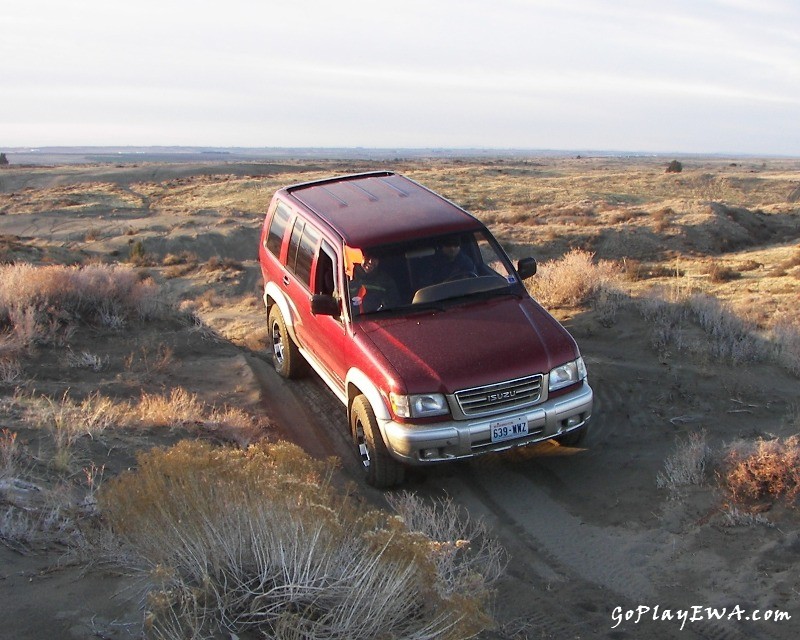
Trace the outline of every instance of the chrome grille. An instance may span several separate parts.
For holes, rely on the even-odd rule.
[[[461,410],[465,416],[475,416],[492,414],[532,405],[540,400],[543,376],[540,374],[455,392],[455,396]]]

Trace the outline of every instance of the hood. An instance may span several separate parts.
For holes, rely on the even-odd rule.
[[[568,332],[551,316],[530,298],[502,297],[399,318],[380,318],[362,321],[358,326],[361,337],[385,358],[405,385],[407,393],[441,392],[446,393],[549,371],[554,367],[577,357],[577,345]]]

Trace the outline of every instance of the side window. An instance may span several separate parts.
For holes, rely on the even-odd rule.
[[[310,288],[312,266],[317,245],[319,241],[320,235],[312,226],[298,217],[292,230],[286,264],[287,268],[293,272],[300,281]]]
[[[305,221],[298,217],[295,221],[292,231],[289,246],[286,263],[287,268],[291,271],[295,273],[295,268],[298,250],[305,223]]]
[[[290,218],[290,211],[282,203],[278,203],[277,207],[270,224],[268,235],[266,242],[266,249],[279,258],[284,234]]]
[[[303,281],[310,289],[312,265],[317,245],[319,241],[319,235],[313,227],[309,224],[305,224],[298,249],[296,259],[295,272],[298,278]]]
[[[329,243],[323,240],[320,247],[316,265],[314,293],[333,296],[337,293],[336,259],[336,255],[334,250]]]

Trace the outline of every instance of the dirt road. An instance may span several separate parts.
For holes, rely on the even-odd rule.
[[[569,638],[794,638],[800,628],[796,563],[800,549],[797,536],[774,529],[732,529],[721,524],[721,497],[709,487],[694,489],[677,501],[656,486],[656,477],[677,437],[701,428],[709,429],[712,442],[776,423],[787,406],[792,380],[765,391],[752,383],[752,376],[720,371],[701,361],[662,362],[647,348],[647,326],[632,314],[624,322],[600,333],[589,318],[574,318],[569,324],[587,359],[596,400],[592,429],[584,449],[569,449],[550,442],[524,450],[414,472],[404,488],[431,498],[450,496],[472,516],[485,519],[510,554],[510,563],[498,593],[497,612],[503,627],[486,637]],[[359,463],[350,447],[343,407],[315,375],[294,383],[278,378],[267,359],[253,356],[249,360],[264,394],[265,408],[287,437],[318,457],[333,455],[341,458],[343,476],[358,483],[360,492],[380,505],[383,496],[360,480]],[[757,611],[783,610],[793,615],[792,621],[753,621]],[[774,561],[778,555],[794,562],[786,566]],[[750,407],[745,413],[737,410],[744,402]],[[714,417],[724,417],[723,431]]]

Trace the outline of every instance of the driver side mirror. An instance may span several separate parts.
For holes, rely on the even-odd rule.
[[[517,270],[520,278],[524,280],[529,278],[536,274],[537,270],[537,263],[535,259],[531,257],[527,257],[519,260],[517,266]]]
[[[311,296],[311,313],[315,315],[324,315],[336,317],[339,317],[341,312],[338,299],[330,295],[320,294]]]

